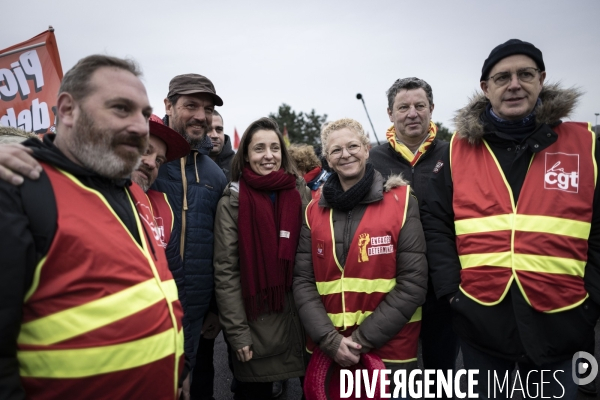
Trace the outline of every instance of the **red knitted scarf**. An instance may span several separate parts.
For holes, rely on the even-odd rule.
[[[240,180],[238,227],[239,252],[242,292],[246,312],[248,320],[254,320],[263,312],[279,312],[283,310],[285,293],[291,289],[294,263],[301,225],[301,214],[302,204],[300,195],[296,188],[296,177],[281,170],[276,171],[264,176],[256,174],[246,164]],[[270,194],[275,192],[275,203],[271,199]]]

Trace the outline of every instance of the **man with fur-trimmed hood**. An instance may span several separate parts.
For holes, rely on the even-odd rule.
[[[514,38],[494,48],[483,65],[480,83],[483,94],[476,95],[465,108],[459,111],[455,120],[457,132],[442,160],[443,166],[434,173],[430,182],[429,196],[423,199],[422,220],[426,237],[430,270],[437,297],[448,299],[454,312],[454,328],[460,338],[465,368],[479,370],[477,390],[480,398],[512,396],[514,386],[535,398],[543,388],[544,396],[575,398],[577,389],[572,377],[571,359],[576,352],[590,347],[600,309],[600,213],[597,204],[600,198],[596,188],[598,154],[595,135],[588,124],[562,121],[575,107],[581,92],[575,89],[563,89],[557,85],[544,85],[546,71],[541,51],[529,43]],[[516,363],[521,383],[500,386],[514,368]]]

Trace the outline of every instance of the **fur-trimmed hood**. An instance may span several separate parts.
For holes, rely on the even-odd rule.
[[[0,126],[0,144],[13,143],[20,143],[30,138],[34,138],[34,137],[39,139],[35,133],[31,132],[27,132],[23,130],[17,128],[11,127]]]
[[[401,173],[396,175],[392,174],[388,178],[384,185],[384,192],[388,192],[395,187],[406,186],[410,183],[409,182],[405,180]]]
[[[544,85],[540,94],[541,104],[535,108],[536,120],[537,125],[556,123],[561,119],[569,116],[577,105],[582,93],[580,89],[574,88],[562,89],[558,83]],[[458,137],[468,139],[469,143],[474,144],[479,142],[485,133],[485,128],[481,116],[484,113],[489,101],[482,92],[478,92],[474,96],[470,98],[468,105],[458,111],[454,119]]]

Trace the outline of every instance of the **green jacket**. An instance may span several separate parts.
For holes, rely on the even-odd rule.
[[[238,231],[237,226],[239,198],[239,186],[237,182],[232,182],[226,188],[218,204],[214,229],[215,240],[214,245],[215,290],[221,324],[228,341],[234,351],[250,345],[253,352],[253,358],[245,363],[238,361],[236,356],[232,356],[235,378],[243,382],[270,382],[303,376],[305,371],[305,364],[303,356],[305,346],[304,334],[291,290],[286,296],[284,311],[280,313],[262,314],[254,321],[247,320],[242,297],[238,250]],[[310,193],[302,180],[298,180],[297,189],[302,193],[303,209],[310,200]]]

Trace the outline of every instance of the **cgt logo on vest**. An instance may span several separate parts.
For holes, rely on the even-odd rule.
[[[325,256],[325,247],[324,240],[317,240],[317,256],[321,258],[324,258]]]
[[[138,210],[138,214],[141,218],[151,230],[155,239],[163,248],[167,248],[167,243],[165,243],[164,238],[165,234],[163,221],[161,217],[154,217],[150,208],[147,206],[137,201],[136,206]]]
[[[544,179],[544,189],[559,190],[571,193],[578,193],[579,171],[579,154],[553,153],[546,153],[545,162],[546,171]]]

